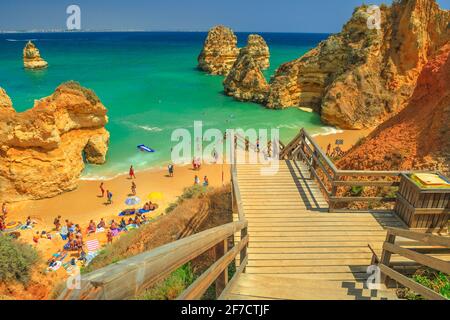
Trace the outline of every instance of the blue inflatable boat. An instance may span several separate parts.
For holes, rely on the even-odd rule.
[[[153,153],[157,152],[155,150],[148,147],[144,145],[140,145],[136,147],[138,148],[138,149],[143,152]]]

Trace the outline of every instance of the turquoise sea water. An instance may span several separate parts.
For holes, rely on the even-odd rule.
[[[127,171],[131,163],[139,170],[162,165],[170,158],[171,136],[173,130],[179,128],[192,128],[195,120],[203,121],[204,129],[217,128],[223,130],[230,128],[279,128],[283,141],[295,136],[302,126],[314,133],[324,133],[331,129],[321,124],[319,116],[294,109],[279,111],[268,110],[257,104],[237,102],[223,94],[222,77],[206,75],[196,69],[198,55],[207,33],[71,33],[49,34],[0,34],[0,84],[10,96],[17,111],[23,111],[33,106],[33,101],[51,94],[60,83],[70,80],[76,80],[86,87],[93,89],[107,108],[110,121],[107,127],[111,134],[111,142],[106,164],[102,166],[87,166],[83,178],[110,177]],[[271,49],[271,68],[266,73],[267,79],[281,63],[297,58],[326,38],[324,34],[262,34]],[[42,57],[49,62],[49,69],[42,71],[25,71],[22,66],[22,50],[27,39],[34,40],[41,52]],[[144,144],[158,151],[154,154],[139,153],[135,147],[140,144]],[[238,33],[240,46],[244,46],[248,34]]]

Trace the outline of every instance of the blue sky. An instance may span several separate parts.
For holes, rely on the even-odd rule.
[[[81,7],[82,15],[82,29],[89,29],[104,30],[108,29],[123,30],[129,29],[150,30],[192,31],[204,31],[217,24],[224,24],[238,31],[281,32],[337,32],[352,14],[354,7],[364,3],[370,4],[391,3],[390,0],[383,1],[377,0],[366,1],[362,0],[127,0],[52,0],[0,0],[0,30],[60,29],[64,29],[67,17],[66,9],[69,4],[76,4]],[[450,9],[450,0],[437,0],[444,9]]]

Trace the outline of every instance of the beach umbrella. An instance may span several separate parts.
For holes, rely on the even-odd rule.
[[[153,192],[148,195],[148,199],[152,201],[158,200],[162,200],[163,198],[163,193],[159,192]]]
[[[139,204],[141,200],[139,197],[137,197],[133,196],[135,197],[130,197],[125,200],[125,204],[129,206],[133,206]]]

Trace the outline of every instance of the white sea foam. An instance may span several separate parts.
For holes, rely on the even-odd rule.
[[[324,132],[320,132],[313,134],[312,133],[312,137],[319,136],[326,136],[340,133],[344,132],[343,130],[335,128],[336,127],[324,127],[320,129]]]
[[[6,41],[11,42],[23,42],[34,41],[38,41],[38,39],[6,39]]]
[[[138,125],[137,127],[146,131],[153,132],[160,132],[164,130],[158,127],[152,127],[148,126]]]

